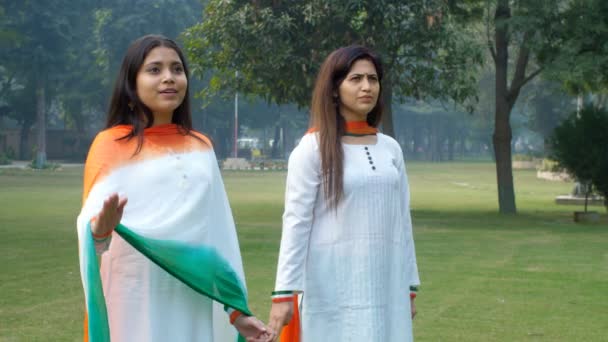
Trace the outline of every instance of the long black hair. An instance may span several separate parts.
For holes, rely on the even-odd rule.
[[[172,49],[179,55],[188,83],[183,102],[174,110],[171,122],[178,125],[184,134],[189,134],[192,129],[192,120],[189,93],[189,72],[184,55],[176,43],[170,39],[160,35],[146,35],[132,42],[128,48],[123,60],[114,88],[108,111],[105,129],[120,125],[132,125],[133,129],[130,133],[119,139],[129,139],[137,137],[138,143],[135,155],[140,151],[143,143],[143,133],[145,128],[151,127],[154,123],[154,117],[151,110],[143,103],[137,94],[137,87],[136,83],[137,75],[145,59],[152,49],[159,47],[164,47]]]

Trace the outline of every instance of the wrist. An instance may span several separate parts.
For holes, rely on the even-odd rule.
[[[414,300],[417,296],[418,288],[418,286],[416,286],[412,285],[411,287],[410,285],[410,300]]]
[[[111,236],[113,230],[111,229],[105,232],[100,232],[98,228],[98,224],[97,217],[93,217],[90,221],[90,228],[93,238],[97,241],[101,241],[105,240]]]
[[[296,297],[298,292],[294,291],[273,291],[271,295],[272,304],[277,303],[293,302],[295,296]]]
[[[234,325],[237,319],[243,315],[243,313],[237,310],[233,310],[229,315],[230,324]]]

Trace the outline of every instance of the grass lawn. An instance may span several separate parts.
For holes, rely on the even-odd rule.
[[[533,171],[516,171],[514,175],[519,214],[515,216],[498,215],[494,165],[487,163],[451,163],[441,164],[413,163],[408,166],[411,181],[414,228],[422,287],[416,303],[419,312],[414,325],[416,341],[607,341],[608,325],[608,221],[604,207],[590,207],[602,213],[602,223],[582,225],[572,223],[572,211],[582,208],[555,205],[553,200],[556,195],[569,193],[571,184],[537,180]],[[75,221],[80,205],[82,168],[67,168],[59,171],[40,171],[0,169],[0,341],[81,341],[83,298],[78,268]],[[226,172],[224,177],[237,224],[253,311],[265,321],[269,308],[269,294],[273,287],[279,241],[285,174],[280,172]]]

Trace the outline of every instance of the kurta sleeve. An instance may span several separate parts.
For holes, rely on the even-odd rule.
[[[275,291],[303,291],[303,277],[311,229],[314,218],[314,209],[321,180],[320,157],[315,133],[304,136],[299,144],[293,151],[289,158],[283,219],[282,234],[275,287]]]
[[[400,147],[398,153],[400,180],[401,206],[405,221],[403,221],[407,242],[407,246],[408,250],[406,251],[407,259],[406,266],[410,287],[417,288],[420,284],[415,249],[410,208],[410,194],[409,183],[404,160],[403,157]]]

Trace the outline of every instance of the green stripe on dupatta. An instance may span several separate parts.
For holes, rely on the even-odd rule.
[[[147,238],[137,234],[120,223],[115,230],[123,239],[161,268],[197,292],[245,314],[251,316],[252,314],[247,304],[246,290],[240,278],[225,258],[221,256],[215,248],[207,246],[188,244],[178,241],[162,240]],[[87,309],[89,316],[89,341],[94,342],[103,341],[109,341],[109,332],[107,314],[97,259],[92,234],[88,233],[87,238],[87,268],[88,292]],[[243,337],[239,335],[237,341],[246,341]]]

